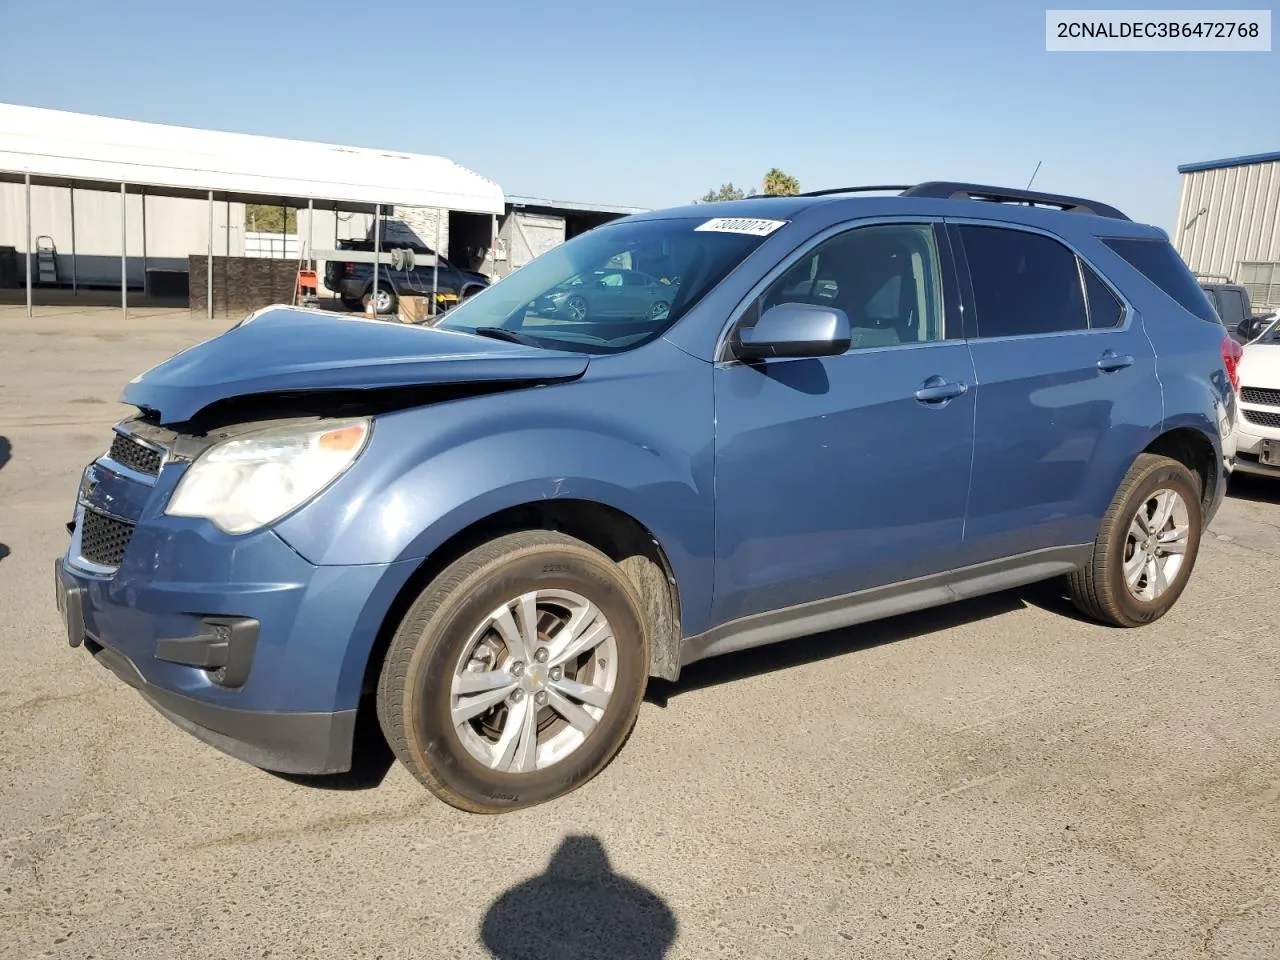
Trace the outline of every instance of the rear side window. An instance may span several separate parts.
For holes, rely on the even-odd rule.
[[[1172,246],[1165,240],[1123,238],[1104,238],[1103,242],[1122,257],[1173,300],[1198,317],[1211,323],[1220,323],[1217,314],[1192,274]]]
[[[1240,290],[1224,288],[1218,291],[1219,302],[1221,306],[1219,313],[1222,320],[1225,324],[1234,326],[1244,319],[1246,315],[1243,296]]]
[[[977,317],[977,335],[982,338],[1035,335],[1088,329],[1089,324],[1076,255],[1062,244],[1044,235],[1006,228],[964,225],[959,227],[971,279]]]

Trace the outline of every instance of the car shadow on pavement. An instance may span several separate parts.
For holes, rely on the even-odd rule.
[[[607,957],[611,960],[662,960],[677,936],[678,925],[674,914],[663,898],[641,884],[614,872],[602,843],[596,836],[569,835],[560,843],[544,872],[507,890],[489,907],[480,928],[481,941],[495,960],[586,960]]]
[[[1233,499],[1266,504],[1280,504],[1280,480],[1275,480],[1265,477],[1236,473],[1231,478],[1226,495]]]
[[[835,657],[943,630],[1023,608],[1027,605],[1027,588],[988,595],[842,629],[804,637],[699,661],[683,669],[676,683],[656,678],[650,680],[645,700],[654,705],[665,708],[668,700],[683,693]],[[1033,605],[1040,606],[1047,600],[1042,590]]]

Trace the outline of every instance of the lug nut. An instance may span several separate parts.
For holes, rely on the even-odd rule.
[[[522,674],[524,669],[524,664],[520,661],[514,661],[510,667],[510,673],[515,676],[518,676]]]
[[[544,691],[539,691],[535,696],[535,702],[539,705],[545,705],[548,700],[548,694]]]
[[[535,659],[540,663],[545,663],[548,659],[549,654],[546,647],[539,647],[535,653]]]
[[[511,700],[513,703],[517,703],[521,702],[524,696],[524,691],[517,689],[511,693]]]
[[[562,678],[562,670],[559,666],[551,670],[550,675],[550,679],[554,682],[559,682]]]

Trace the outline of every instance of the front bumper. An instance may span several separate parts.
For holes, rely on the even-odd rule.
[[[1252,424],[1242,419],[1235,433],[1236,458],[1235,463],[1235,472],[1275,478],[1280,478],[1280,429],[1270,429]],[[1264,443],[1273,449],[1270,462],[1263,461],[1263,449]]]
[[[231,756],[263,769],[295,774],[317,774],[342,772],[350,769],[356,716],[356,709],[327,712],[287,712],[238,709],[180,694],[148,681],[131,657],[90,637],[84,617],[89,588],[59,560],[55,564],[55,585],[58,607],[67,630],[68,643],[73,647],[85,646],[97,661],[142,695],[157,711],[189,734]]]
[[[296,774],[336,773],[350,769],[356,714],[364,687],[367,658],[391,603],[412,570],[412,563],[342,567],[311,565],[270,530],[231,539],[201,521],[158,517],[138,524],[119,569],[107,573],[82,567],[75,546],[55,562],[55,591],[70,646],[84,648],[179,727],[221,751],[263,769]]]

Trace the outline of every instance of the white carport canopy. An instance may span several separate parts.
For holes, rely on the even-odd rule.
[[[382,205],[436,208],[497,216],[504,212],[504,195],[499,185],[442,157],[163,125],[0,103],[0,180],[27,184],[27,265],[28,313],[31,305],[30,184],[122,192],[126,193],[145,189],[148,195],[205,198],[210,202],[209,256],[212,261],[212,205],[214,200],[379,213]],[[122,255],[122,306],[125,301]]]

